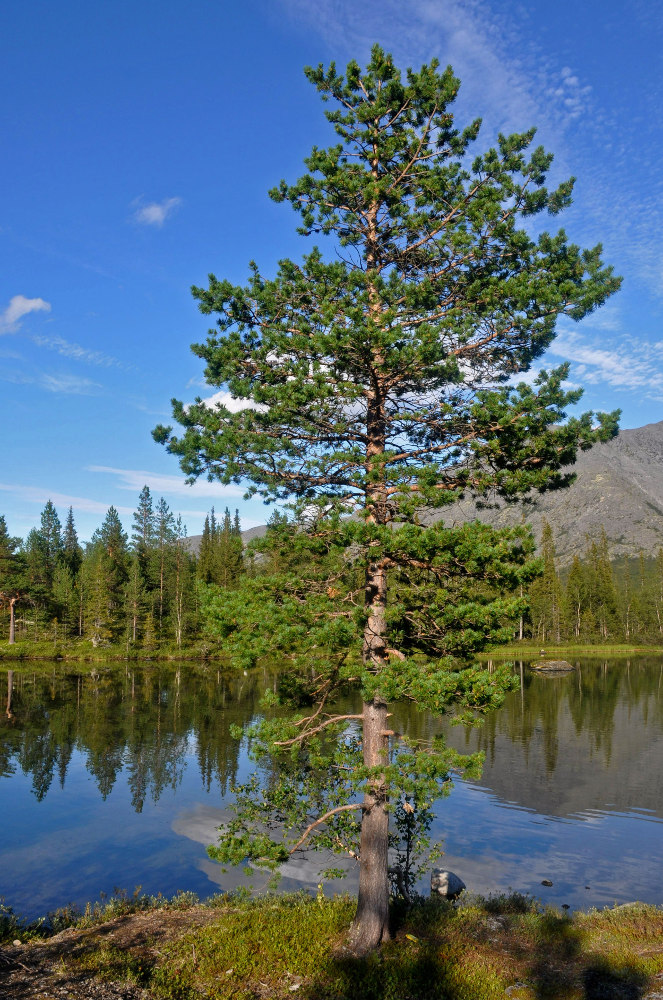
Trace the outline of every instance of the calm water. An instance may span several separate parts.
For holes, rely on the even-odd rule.
[[[252,770],[243,745],[229,736],[229,725],[251,721],[264,688],[276,682],[270,673],[224,674],[212,667],[145,664],[102,669],[84,676],[65,664],[23,666],[10,672],[0,667],[0,898],[30,918],[71,902],[81,905],[117,887],[169,894],[190,889],[202,896],[244,882],[260,889],[266,878],[221,870],[204,851],[226,813],[230,786]],[[444,841],[446,865],[460,874],[473,892],[519,889],[553,903],[581,907],[606,905],[637,899],[663,904],[660,856],[663,838],[663,658],[581,661],[573,674],[543,677],[518,664],[524,684],[480,730],[448,729],[448,739],[462,751],[484,750],[487,759],[480,784],[457,781],[451,796],[438,804],[435,834]],[[395,713],[395,728],[430,733],[442,724],[404,708]],[[292,867],[282,885],[287,889],[319,881],[312,860]],[[541,886],[542,878],[554,882],[552,889]],[[345,885],[353,889],[353,871]]]

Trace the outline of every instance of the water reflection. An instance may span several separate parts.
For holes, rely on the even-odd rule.
[[[460,749],[484,751],[486,758],[482,782],[502,799],[550,816],[579,816],[589,810],[627,811],[641,808],[663,818],[663,707],[662,686],[663,662],[658,658],[577,661],[574,673],[547,677],[524,668],[522,690],[510,693],[501,711],[488,717],[482,729],[462,732],[447,730],[449,740]]]
[[[245,778],[249,768],[244,745],[230,736],[230,724],[244,726],[255,716],[261,692],[277,683],[271,671],[228,674],[209,666],[146,663],[82,672],[60,663],[23,666],[0,674],[0,806],[4,830],[0,843],[0,894],[19,911],[34,916],[69,901],[81,903],[119,885],[129,889],[140,883],[149,892],[191,889],[203,895],[236,882],[238,876],[221,880],[220,870],[207,859],[204,848],[223,816],[232,783]],[[574,673],[553,677],[532,673],[524,663],[515,665],[524,683],[480,729],[461,729],[402,705],[394,711],[394,728],[422,738],[444,730],[450,743],[465,752],[483,751],[487,758],[480,786],[462,783],[439,806],[435,833],[446,841],[447,860],[475,891],[503,890],[509,886],[540,895],[544,876],[556,884],[544,898],[573,905],[599,905],[638,897],[659,903],[663,894],[657,861],[663,815],[663,660],[641,659],[578,661]],[[304,862],[285,886],[317,879]]]

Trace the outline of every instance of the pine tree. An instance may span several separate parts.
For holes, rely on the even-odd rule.
[[[189,621],[193,614],[192,599],[194,591],[194,561],[186,548],[186,529],[179,514],[175,526],[175,543],[173,573],[173,611],[172,616],[175,641],[178,647],[182,645]]]
[[[508,592],[521,584],[529,545],[522,527],[501,534],[482,528],[423,527],[420,511],[443,507],[469,489],[479,496],[508,498],[568,484],[576,450],[615,433],[616,414],[566,419],[565,409],[581,395],[561,389],[569,367],[540,372],[533,383],[512,384],[550,346],[558,315],[581,319],[618,288],[619,282],[601,261],[601,249],[579,250],[561,232],[533,237],[518,222],[546,211],[555,215],[571,201],[572,181],[549,192],[544,185],[551,158],[541,147],[531,149],[534,132],[500,137],[496,148],[470,158],[480,122],[456,130],[451,109],[459,84],[450,69],[438,74],[436,62],[403,76],[377,46],[365,72],[351,62],[343,76],[332,66],[306,70],[309,79],[333,106],[327,115],[339,138],[333,147],[312,150],[304,177],[273,191],[275,201],[289,201],[302,218],[301,233],[333,237],[328,258],[316,247],[300,263],[282,259],[273,279],[263,277],[254,263],[245,288],[211,277],[208,289],[193,289],[204,313],[216,313],[216,326],[194,350],[206,363],[206,379],[247,403],[244,409],[174,402],[174,416],[185,429],[180,439],[166,426],[154,430],[189,477],[215,476],[225,483],[246,481],[267,499],[293,499],[301,525],[292,543],[310,548],[306,591],[293,576],[270,587],[257,576],[238,594],[225,590],[210,599],[209,618],[239,651],[273,646],[315,665],[317,680],[301,697],[323,699],[318,708],[294,720],[263,724],[263,745],[284,753],[280,792],[305,824],[305,840],[320,834],[321,819],[345,844],[361,816],[359,898],[352,936],[357,951],[372,947],[388,936],[389,801],[407,794],[423,809],[448,774],[449,752],[406,746],[388,727],[388,700],[407,697],[436,712],[453,703],[485,710],[499,698],[504,678],[449,659],[450,650],[476,648],[497,625],[499,596],[456,606],[457,632],[449,621],[433,656],[431,635],[418,636],[415,613],[405,650],[391,621],[402,622],[404,609],[388,607],[389,583],[395,572],[407,577],[410,609],[436,585],[440,600],[455,594],[453,579],[476,578]],[[241,801],[247,811],[223,840],[226,852],[283,857],[284,847],[242,827],[259,797],[258,786]],[[348,720],[328,710],[337,690],[352,683],[362,692],[361,735],[347,736]],[[522,606],[503,598],[502,621]],[[304,770],[295,779],[295,747]]]
[[[53,503],[48,500],[41,514],[39,534],[42,541],[42,550],[43,554],[46,586],[51,589],[56,566],[63,552],[62,530],[60,521]]]
[[[140,637],[142,623],[146,612],[148,603],[139,554],[136,552],[131,560],[128,577],[125,587],[125,603],[127,623],[127,629],[130,642],[136,643]]]
[[[212,560],[213,542],[209,515],[206,515],[203,528],[197,563],[197,574],[199,579],[204,583],[208,584],[212,582]]]
[[[607,536],[602,525],[597,539],[587,538],[586,567],[586,575],[589,611],[598,631],[598,637],[605,642],[618,626],[617,597],[609,554]]]
[[[570,632],[577,641],[581,638],[583,615],[588,606],[587,587],[584,568],[579,558],[576,554],[573,559],[565,589],[565,618]]]
[[[145,484],[139,495],[138,506],[133,517],[133,529],[131,537],[132,547],[138,558],[140,569],[144,580],[148,581],[148,563],[155,539],[155,517],[152,499],[149,487]]]

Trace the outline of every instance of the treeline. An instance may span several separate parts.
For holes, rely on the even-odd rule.
[[[611,561],[605,530],[601,527],[594,538],[586,537],[584,552],[575,556],[570,566],[561,572],[557,568],[554,535],[550,525],[544,521],[541,546],[544,573],[529,587],[529,616],[521,623],[520,638],[531,638],[541,643],[577,642],[582,643],[651,643],[663,641],[663,547],[654,556],[647,557],[644,552],[630,559]]]
[[[63,527],[50,499],[41,513],[40,526],[31,530],[25,540],[9,536],[5,519],[0,515],[0,627],[10,643],[19,640],[66,642],[77,639],[97,647],[120,643],[146,651],[171,644],[179,648],[199,637],[200,626],[197,582],[232,586],[242,570],[242,545],[239,515],[228,511],[218,520],[213,509],[206,519],[199,556],[190,550],[181,517],[176,518],[163,497],[155,502],[147,485],[139,495],[130,538],[123,528],[116,508],[110,507],[100,527],[84,547],[79,543],[71,507]]]
[[[115,507],[111,507],[89,543],[79,544],[71,507],[63,527],[50,500],[41,513],[40,526],[31,530],[25,540],[9,537],[4,517],[0,516],[0,635],[10,640],[51,641],[55,646],[76,640],[97,647],[116,645],[147,652],[170,646],[180,649],[205,637],[204,604],[208,586],[235,589],[245,576],[285,572],[306,575],[306,567],[298,566],[297,531],[284,515],[275,512],[270,520],[266,538],[244,553],[239,515],[226,510],[218,519],[213,508],[206,518],[198,553],[192,550],[180,517],[176,518],[163,498],[155,502],[147,485],[139,495],[130,538],[123,528]],[[663,641],[663,547],[654,555],[612,562],[605,532],[601,527],[596,537],[586,539],[585,548],[566,569],[558,569],[553,529],[544,521],[540,551],[544,570],[524,594],[508,595],[526,598],[530,608],[521,618],[513,638],[544,643],[659,643]],[[395,601],[401,596],[396,582]]]

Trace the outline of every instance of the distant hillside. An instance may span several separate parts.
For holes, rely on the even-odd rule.
[[[507,505],[493,510],[479,510],[467,499],[444,510],[444,521],[449,524],[475,519],[498,526],[519,523],[524,512],[526,521],[532,525],[536,537],[540,539],[542,518],[552,525],[560,567],[568,564],[576,553],[583,554],[587,535],[594,535],[603,525],[608,539],[611,558],[637,555],[642,549],[648,557],[663,543],[663,421],[639,428],[624,430],[613,440],[580,453],[573,469],[577,478],[570,488],[539,496],[531,506]]]
[[[578,478],[570,488],[542,495],[532,505],[506,505],[497,509],[480,510],[468,499],[444,509],[445,523],[453,524],[475,519],[497,526],[519,523],[524,512],[526,521],[532,525],[536,537],[540,539],[542,518],[548,520],[553,528],[559,566],[563,567],[585,549],[587,535],[595,535],[602,525],[605,529],[612,559],[636,555],[642,550],[650,557],[663,542],[663,421],[639,428],[624,430],[611,442],[597,445],[586,452],[580,452],[574,470]],[[242,532],[244,543],[265,534],[266,526],[262,525]],[[202,535],[188,538],[189,549],[197,553]]]
[[[267,525],[261,525],[241,531],[241,534],[244,545],[246,545],[255,538],[263,537],[267,529]],[[192,535],[185,538],[185,543],[187,550],[197,555],[199,551],[202,538],[202,535]]]

